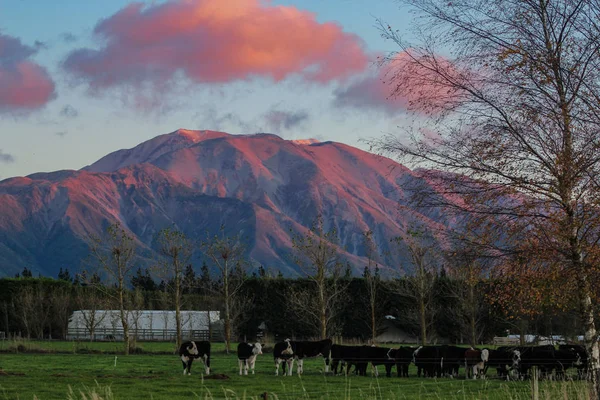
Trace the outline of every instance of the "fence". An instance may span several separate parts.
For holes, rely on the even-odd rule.
[[[124,337],[123,329],[109,328],[98,328],[94,330],[93,339],[89,329],[85,328],[69,328],[67,334],[67,340],[84,340],[105,341],[122,341]],[[174,341],[176,337],[176,329],[130,329],[130,336],[139,341]],[[223,332],[219,329],[214,329],[210,330],[182,330],[182,340],[205,340],[218,341],[223,340]]]

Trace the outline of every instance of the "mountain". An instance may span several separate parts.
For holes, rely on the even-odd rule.
[[[28,266],[34,273],[55,276],[60,268],[79,269],[89,254],[87,242],[90,235],[101,236],[108,224],[119,222],[136,237],[141,251],[140,263],[148,263],[158,257],[154,247],[155,235],[165,227],[175,227],[193,238],[205,238],[208,232],[215,234],[222,224],[228,234],[239,234],[246,239],[249,257],[256,263],[291,276],[299,272],[293,261],[291,239],[294,232],[305,232],[318,215],[322,213],[327,230],[335,226],[338,233],[341,253],[359,274],[366,263],[362,233],[371,229],[381,257],[379,262],[382,267],[395,268],[404,263],[406,255],[394,249],[390,239],[404,232],[409,225],[418,224],[441,230],[452,227],[453,222],[438,210],[431,209],[427,213],[413,208],[404,187],[420,179],[416,174],[396,162],[341,143],[306,140],[285,140],[273,134],[233,135],[222,132],[180,130],[158,136],[131,149],[117,151],[80,170],[68,170],[0,180],[0,275],[12,275]],[[202,255],[198,253],[195,261],[199,262]]]

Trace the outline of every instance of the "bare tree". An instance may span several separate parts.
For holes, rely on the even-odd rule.
[[[410,257],[410,262],[413,268],[404,268],[414,270],[413,274],[407,277],[400,279],[393,279],[388,282],[389,287],[392,292],[400,296],[411,300],[416,305],[416,323],[419,327],[421,344],[425,346],[428,342],[428,338],[431,333],[429,329],[433,325],[438,308],[435,299],[435,288],[436,278],[439,270],[435,256],[431,252],[431,242],[425,233],[412,230],[408,230],[406,234],[392,239],[403,253],[408,253]]]
[[[482,282],[486,269],[486,261],[483,254],[479,253],[477,247],[470,246],[465,242],[458,242],[452,250],[446,253],[447,267],[447,271],[450,278],[449,284],[445,287],[446,295],[453,297],[456,302],[457,306],[452,308],[456,320],[460,322],[462,331],[467,334],[470,346],[476,346],[483,332],[483,328],[481,324],[483,320],[484,302],[482,290]]]
[[[100,273],[106,275],[108,282],[114,284],[114,289],[99,285],[98,288],[104,291],[105,295],[115,301],[118,308],[120,321],[123,329],[124,341],[124,351],[127,356],[130,352],[131,342],[129,321],[130,309],[131,303],[128,298],[128,294],[127,285],[134,271],[134,264],[133,262],[136,251],[136,245],[133,237],[118,224],[113,224],[108,227],[104,238],[94,237],[90,237],[90,254]]]
[[[343,297],[347,284],[343,282],[343,265],[339,258],[338,241],[336,229],[325,230],[322,216],[318,215],[309,230],[302,234],[297,234],[292,237],[292,246],[295,251],[295,259],[301,271],[312,284],[312,288],[308,291],[297,291],[291,299],[295,306],[315,325],[319,327],[319,335],[323,340],[333,333],[338,315],[341,310]]]
[[[236,314],[235,307],[240,304],[236,300],[246,278],[247,261],[245,259],[245,247],[240,241],[239,236],[224,236],[224,227],[221,227],[221,236],[217,235],[208,238],[200,244],[203,252],[209,257],[219,272],[220,280],[220,285],[216,288],[223,299],[225,316],[224,317],[224,332],[227,354],[231,351],[230,347],[232,331],[232,324],[233,320],[232,315]]]
[[[365,267],[365,270],[363,276],[367,290],[369,303],[369,326],[371,330],[371,342],[376,344],[376,340],[378,329],[381,325],[380,320],[379,299],[378,295],[381,284],[381,278],[380,276],[377,262],[378,256],[376,245],[373,239],[373,232],[369,230],[369,231],[363,233],[363,239],[365,246],[368,263]]]
[[[70,287],[55,288],[50,294],[50,299],[53,317],[58,324],[60,328],[62,339],[66,339],[68,324],[70,315],[72,308],[72,292]]]
[[[75,296],[75,303],[80,310],[82,311],[81,316],[83,320],[84,326],[90,336],[90,341],[94,341],[96,333],[96,329],[103,323],[107,315],[104,309],[106,304],[104,297],[99,289],[94,286],[81,286],[76,287]]]
[[[183,283],[185,268],[189,265],[189,261],[193,253],[193,244],[186,236],[183,232],[171,229],[165,229],[159,232],[159,251],[163,258],[160,264],[159,274],[166,283],[171,286],[172,298],[172,302],[175,308],[176,336],[176,348],[178,349],[182,342],[182,325],[181,314],[183,295]]]
[[[466,210],[472,213],[493,215],[503,228],[522,238],[521,242],[550,263],[556,259],[578,285],[574,296],[578,297],[592,374],[592,398],[600,398],[600,361],[591,276],[597,264],[594,260],[599,241],[600,149],[600,3],[594,0],[527,0],[517,1],[495,0],[460,1],[434,0],[403,0],[405,4],[414,7],[420,18],[415,21],[417,42],[409,43],[387,24],[381,26],[383,35],[398,44],[403,52],[388,56],[389,79],[396,94],[407,99],[413,110],[435,114],[437,118],[425,122],[407,144],[390,135],[373,144],[384,153],[400,156],[403,160],[463,175],[445,175],[454,185],[451,189],[473,199]]]

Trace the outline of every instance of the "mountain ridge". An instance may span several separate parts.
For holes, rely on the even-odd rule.
[[[452,221],[433,211],[429,214],[411,207],[409,195],[401,187],[420,178],[398,163],[339,142],[308,140],[287,140],[273,134],[233,135],[223,132],[180,130],[157,136],[130,149],[118,150],[79,170],[65,170],[6,179],[0,182],[0,202],[5,205],[0,211],[0,272],[10,276],[26,267],[45,275],[55,276],[60,268],[78,269],[77,261],[86,258],[86,239],[91,235],[100,236],[108,224],[119,222],[133,234],[148,259],[157,257],[154,240],[158,230],[173,226],[196,240],[224,225],[230,235],[239,233],[249,241],[248,256],[255,262],[292,276],[300,272],[293,262],[291,240],[293,233],[305,231],[319,214],[323,215],[327,229],[337,229],[343,259],[352,260],[354,273],[360,273],[366,264],[362,233],[370,229],[382,255],[381,266],[387,268],[407,267],[406,256],[394,249],[388,240],[403,233],[410,224],[423,224],[439,230],[451,228]],[[203,256],[196,253],[195,262],[199,263]]]

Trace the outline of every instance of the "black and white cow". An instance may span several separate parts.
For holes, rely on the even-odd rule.
[[[568,351],[575,355],[575,361],[571,364],[577,368],[578,374],[579,379],[586,379],[588,372],[588,353],[585,347],[581,345],[575,344],[567,344],[565,345],[559,345],[559,351]]]
[[[518,370],[521,360],[520,355],[521,357],[520,351],[515,349],[506,347],[504,348],[501,347],[497,349],[490,349],[489,351],[488,360],[484,368],[484,375],[487,371],[488,367],[495,367],[497,370],[498,377],[509,379],[512,372]]]
[[[294,353],[292,348],[290,339],[286,339],[285,341],[276,343],[273,350],[274,360],[276,368],[275,376],[277,376],[279,372],[279,367],[282,362],[284,362],[283,371],[284,376],[285,374],[285,364],[288,364],[288,371],[291,371],[292,367]],[[291,375],[291,372],[288,374]]]
[[[239,364],[239,374],[242,375],[242,370],[244,375],[248,375],[249,367],[254,375],[254,369],[257,355],[262,354],[262,344],[257,342],[258,343],[251,344],[243,342],[238,344],[237,353]]]
[[[206,341],[194,342],[196,341],[188,341],[181,344],[179,351],[179,354],[184,368],[183,373],[185,375],[191,375],[191,367],[194,359],[198,358],[202,360],[205,368],[205,374],[210,375],[210,349],[211,347],[210,342]]]
[[[284,343],[286,342],[275,344],[280,346],[278,350],[285,351],[291,351],[291,357],[287,358],[288,357],[281,352],[274,353],[274,355],[276,366],[276,376],[278,373],[280,363],[285,360],[288,367],[287,375],[291,377],[293,370],[293,364],[295,359],[298,363],[298,375],[303,374],[303,364],[304,358],[309,358],[321,356],[325,359],[325,372],[328,373],[331,357],[331,349],[332,343],[331,339],[326,339],[319,341],[288,341],[289,346]],[[284,375],[285,373],[285,364],[284,366]]]
[[[303,364],[304,358],[309,358],[321,356],[324,358],[325,364],[324,371],[325,373],[329,372],[329,368],[331,359],[331,355],[332,339],[325,339],[318,341],[305,341],[291,342],[294,353],[293,357],[298,363],[298,375],[303,374]],[[291,367],[293,369],[293,362]],[[289,374],[291,376],[291,369]]]

